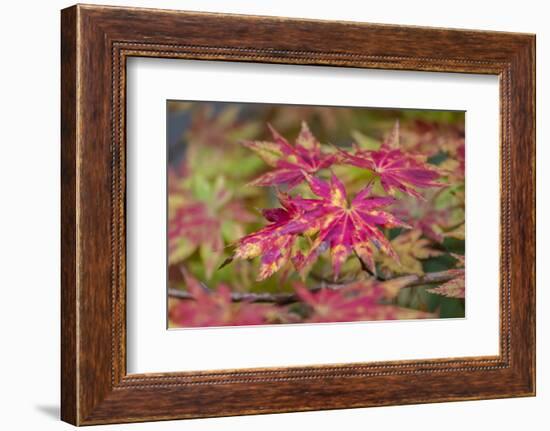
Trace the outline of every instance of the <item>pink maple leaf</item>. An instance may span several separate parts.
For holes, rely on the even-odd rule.
[[[340,322],[405,319],[427,318],[435,316],[433,314],[411,309],[404,308],[392,305],[384,304],[383,300],[387,293],[384,284],[371,280],[360,280],[344,285],[330,286],[314,291],[309,290],[301,283],[295,283],[294,288],[298,296],[311,310],[307,322]]]
[[[215,290],[211,290],[202,284],[188,273],[184,272],[186,287],[192,298],[180,300],[170,308],[169,315],[170,320],[177,325],[183,327],[235,326],[265,324],[269,316],[274,310],[273,306],[254,304],[247,302],[233,303],[230,288],[224,284],[219,284]]]
[[[455,277],[448,281],[437,287],[427,290],[428,292],[452,298],[465,298],[465,268],[455,269],[447,271]],[[453,254],[453,257],[459,262],[457,262],[459,266],[465,266],[465,257],[460,255]]]
[[[263,228],[240,239],[237,243],[234,255],[234,258],[241,259],[250,259],[261,256],[261,261],[258,281],[265,279],[283,267],[292,257],[293,248],[297,236],[297,232],[282,232],[290,223],[299,221],[304,214],[295,204],[292,198],[287,194],[280,192],[278,198],[282,206],[281,208],[268,209],[263,211],[263,215],[270,223]]]
[[[168,250],[170,263],[176,263],[186,258],[198,249],[205,265],[205,271],[209,279],[222,257],[225,244],[222,234],[222,213],[225,220],[240,222],[250,222],[255,220],[254,216],[246,210],[242,202],[235,200],[230,200],[231,196],[228,190],[223,186],[219,186],[210,197],[208,201],[196,199],[188,189],[180,188],[177,183],[170,185],[170,197],[176,197],[181,200],[175,207],[173,213],[170,217],[168,227]]]
[[[446,206],[442,208],[437,204],[437,197],[440,190],[436,191],[431,190],[423,194],[424,200],[419,200],[410,196],[403,197],[402,199],[398,199],[392,207],[392,212],[398,217],[412,226],[413,228],[421,230],[424,236],[436,242],[441,243],[445,238],[445,231],[463,219],[463,210],[461,206]]]
[[[320,142],[314,137],[306,123],[303,121],[301,130],[293,146],[273,128],[269,126],[271,132],[273,136],[273,141],[246,141],[242,144],[253,151],[274,169],[251,181],[250,185],[261,186],[273,186],[286,184],[290,190],[303,181],[303,172],[313,174],[322,169],[330,167],[336,160],[336,155],[322,153]]]
[[[393,130],[389,136],[383,143],[379,150],[362,150],[357,147],[354,154],[340,150],[339,152],[343,161],[354,166],[371,170],[378,175],[382,186],[387,193],[393,194],[397,191],[422,199],[421,194],[417,192],[415,188],[441,187],[446,184],[437,181],[440,177],[438,170],[425,162],[426,157],[404,152],[399,147],[399,125],[397,121]]]
[[[311,314],[307,321],[312,322],[340,322],[362,320],[366,320],[373,309],[377,307],[382,295],[381,289],[371,289],[363,291],[361,295],[357,293],[355,284],[337,289],[323,288],[314,292],[310,291],[303,284],[296,284],[294,287],[299,298],[311,308]]]
[[[176,258],[182,242],[185,244],[186,254],[191,254],[196,248],[201,247],[214,256],[223,253],[224,242],[221,233],[221,222],[215,217],[211,213],[208,207],[204,202],[189,200],[178,209],[170,221],[168,231],[168,242],[169,260]],[[218,260],[214,260],[205,262],[207,267],[207,272],[211,274]]]
[[[303,232],[311,227],[313,223],[320,230],[307,255],[300,264],[301,268],[308,265],[323,251],[330,249],[334,275],[337,279],[342,263],[351,253],[355,253],[370,270],[374,273],[374,267],[372,245],[389,255],[397,259],[397,255],[379,227],[409,227],[391,214],[380,209],[393,203],[395,198],[370,196],[373,184],[368,185],[356,194],[352,200],[348,201],[346,190],[341,181],[333,173],[330,183],[303,173],[313,193],[321,199],[304,199],[299,197],[293,198],[293,203],[304,212],[302,216],[288,223],[281,229],[281,233],[292,233]]]

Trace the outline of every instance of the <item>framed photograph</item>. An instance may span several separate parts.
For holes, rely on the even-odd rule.
[[[62,385],[61,416],[68,423],[82,425],[528,396],[535,395],[535,35],[508,33],[79,5],[62,10]]]

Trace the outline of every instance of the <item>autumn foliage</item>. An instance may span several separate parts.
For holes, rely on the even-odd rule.
[[[410,113],[342,108],[258,107],[237,104],[217,106],[206,103],[173,103],[169,116],[190,119],[191,126],[183,130],[183,140],[175,142],[181,153],[170,161],[168,187],[169,319],[172,327],[249,325],[287,323],[305,323],[452,317],[464,316],[464,168],[465,164],[463,115],[426,120],[420,110]],[[317,124],[325,140],[312,133],[310,122]],[[378,126],[359,130],[364,121]],[[290,131],[298,125],[297,133],[281,133],[281,128]]]

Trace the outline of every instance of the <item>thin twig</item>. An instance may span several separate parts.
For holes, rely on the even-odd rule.
[[[231,298],[233,302],[239,302],[274,303],[280,305],[284,305],[300,301],[299,298],[295,293],[277,293],[231,292]],[[402,287],[409,287],[430,284],[442,283],[451,280],[457,276],[452,270],[446,271],[427,273],[423,276],[413,275],[406,275],[394,278],[386,281],[391,282],[404,278],[408,278],[408,282]],[[183,299],[193,299],[193,296],[188,292],[183,290],[172,288],[168,288],[168,297]],[[318,286],[310,289],[310,291],[315,292],[323,288],[327,288],[337,290],[346,286],[339,284],[328,284],[323,286]]]
[[[375,278],[376,280],[381,281],[386,281],[385,279],[372,271],[370,269],[368,266],[354,249],[353,248],[353,252],[359,261],[362,269],[365,272],[370,276]]]
[[[296,294],[290,293],[279,293],[273,294],[269,293],[237,292],[231,292],[231,298],[233,302],[245,302],[268,303],[275,303],[281,305],[297,302],[299,299]],[[168,288],[168,296],[171,297],[181,299],[193,299],[193,296],[188,292],[183,290],[172,288]]]

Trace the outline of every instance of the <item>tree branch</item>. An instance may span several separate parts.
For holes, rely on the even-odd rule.
[[[248,292],[244,293],[240,292],[231,292],[231,298],[233,302],[242,302],[271,303],[275,303],[279,305],[284,305],[298,301],[299,299],[297,295],[292,293],[277,293],[273,294],[269,293],[258,293]],[[193,299],[193,296],[188,292],[183,290],[172,288],[168,288],[168,296],[173,298],[184,299]],[[320,288],[312,289],[312,291],[317,290]]]
[[[232,292],[231,297],[233,302],[238,302],[273,303],[280,305],[285,305],[299,301],[299,297],[294,293],[276,293]],[[385,281],[397,281],[403,278],[407,278],[408,282],[402,288],[430,284],[434,284],[446,282],[456,277],[456,273],[452,270],[439,272],[427,273],[422,276],[414,275],[405,275]],[[193,296],[188,292],[183,290],[172,288],[168,288],[168,296],[172,298],[185,299],[193,299]],[[323,288],[327,288],[337,290],[342,288],[346,285],[336,284],[326,284],[328,285],[315,287],[309,290],[315,292]]]

